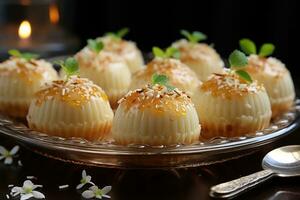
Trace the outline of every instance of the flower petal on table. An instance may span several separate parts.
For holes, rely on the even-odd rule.
[[[82,172],[82,177],[86,177],[86,171],[84,169]]]
[[[105,194],[109,193],[111,191],[112,187],[113,186],[106,186],[100,190],[103,192],[101,193]]]
[[[94,192],[90,190],[87,190],[83,192],[82,195],[83,197],[89,199],[95,197],[95,196]]]
[[[5,155],[3,154],[7,151],[6,148],[5,148],[2,146],[0,146],[0,154]]]
[[[11,155],[13,155],[17,153],[19,149],[19,146],[17,145],[13,147],[11,151],[10,150]]]
[[[32,195],[34,194],[31,193],[22,195],[21,196],[20,200],[26,200],[34,196]]]
[[[33,197],[37,199],[41,199],[45,198],[45,195],[42,193],[38,191],[32,191]]]
[[[4,164],[8,164],[8,165],[12,164],[13,160],[12,157],[6,157],[4,161]]]

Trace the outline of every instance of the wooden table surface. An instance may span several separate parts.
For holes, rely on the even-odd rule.
[[[34,183],[43,185],[41,191],[46,195],[46,199],[53,200],[72,200],[83,199],[80,192],[75,189],[81,178],[81,172],[84,168],[92,177],[92,181],[101,187],[108,185],[112,185],[112,190],[109,194],[116,200],[130,199],[147,200],[170,199],[175,200],[179,199],[188,200],[212,199],[209,196],[209,188],[215,184],[233,179],[261,170],[261,161],[265,153],[274,148],[280,146],[294,144],[300,144],[300,129],[274,143],[261,148],[259,151],[238,159],[203,167],[174,170],[130,170],[110,169],[84,166],[67,163],[47,158],[32,152],[21,146],[19,157],[14,160],[22,160],[23,166],[19,166],[15,161],[13,165],[5,165],[0,160],[0,200],[5,200],[6,196],[9,192],[8,185],[11,184],[21,186],[27,176],[33,176],[37,178],[33,180]],[[242,195],[235,199],[300,199],[300,177],[298,178],[275,178]],[[16,145],[15,141],[0,135],[0,145],[10,148]],[[70,187],[60,191],[57,186],[66,184]]]

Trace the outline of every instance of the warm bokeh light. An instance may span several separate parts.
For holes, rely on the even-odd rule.
[[[23,21],[22,22],[19,27],[18,34],[21,39],[26,39],[30,37],[31,35],[31,26],[29,22],[30,21],[25,20]]]
[[[59,17],[60,19],[58,8],[56,4],[51,4],[49,7],[49,18],[51,23],[53,24],[57,24],[59,21]]]

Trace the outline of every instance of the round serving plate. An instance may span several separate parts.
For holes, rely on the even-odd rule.
[[[135,144],[124,146],[114,144],[113,141],[102,141],[92,142],[79,138],[65,138],[50,136],[46,134],[30,130],[24,122],[14,120],[0,114],[0,133],[14,138],[22,144],[34,151],[43,155],[65,161],[96,166],[122,168],[170,168],[193,167],[212,164],[217,162],[221,162],[241,156],[253,151],[264,145],[271,143],[290,133],[300,125],[300,99],[297,99],[293,107],[279,118],[273,121],[270,126],[262,131],[259,131],[253,134],[234,138],[215,138],[210,140],[204,141],[189,145],[183,145],[179,144],[171,146],[150,146]]]

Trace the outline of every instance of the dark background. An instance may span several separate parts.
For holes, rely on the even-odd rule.
[[[70,0],[66,0],[65,3],[73,8],[73,12],[65,13],[63,20],[68,21],[67,25],[81,40],[83,44],[87,38],[91,38],[99,36],[108,31],[116,30],[123,27],[129,27],[131,31],[127,38],[137,42],[138,46],[144,51],[150,51],[152,46],[166,47],[175,40],[180,38],[179,29],[196,30],[206,33],[208,37],[207,43],[214,43],[217,50],[223,57],[227,57],[233,49],[238,47],[238,40],[244,37],[248,37],[252,39],[259,45],[265,42],[272,42],[277,46],[274,55],[287,64],[289,69],[293,72],[294,80],[299,74],[297,56],[298,53],[295,42],[298,41],[296,27],[298,24],[297,1],[281,0],[262,0],[258,1],[254,0],[215,0],[197,1],[189,0],[173,1],[153,0],[149,1],[143,0],[138,1],[128,0],[91,0],[87,1],[81,0],[74,1]]]

